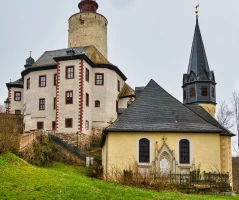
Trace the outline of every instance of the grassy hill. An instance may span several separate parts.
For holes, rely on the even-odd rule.
[[[180,200],[192,200],[194,199],[199,200],[238,199],[238,197],[213,196],[199,195],[188,195],[175,192],[159,192],[128,187],[129,186],[123,186],[117,183],[97,180],[89,178],[85,176],[85,168],[65,165],[61,163],[55,163],[52,167],[42,168],[36,167],[29,164],[11,153],[0,155],[0,200],[8,199],[10,200],[47,199],[56,200],[60,199],[71,200],[95,200],[93,199],[102,200],[132,200],[130,199],[137,200],[144,199],[149,200],[154,199],[161,200],[171,200],[175,199]]]

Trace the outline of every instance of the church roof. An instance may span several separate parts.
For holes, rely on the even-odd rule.
[[[205,132],[208,133],[222,133],[223,129],[210,123],[177,100],[167,92],[153,80],[151,80],[138,97],[124,113],[112,124],[104,130],[105,133],[110,132],[174,132],[178,132],[201,133]]]
[[[206,54],[202,38],[199,26],[198,20],[198,16],[197,15],[196,21],[196,25],[195,30],[192,47],[191,52],[190,60],[188,68],[188,73],[189,75],[192,70],[196,75],[196,76],[200,76],[202,72],[206,71],[208,74],[210,71]]]
[[[23,88],[23,82],[22,78],[19,79],[13,82],[6,83],[6,85],[8,88],[11,87],[19,88]]]

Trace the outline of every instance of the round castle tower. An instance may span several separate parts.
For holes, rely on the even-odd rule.
[[[94,45],[107,59],[107,26],[108,22],[106,18],[102,15],[97,13],[98,5],[98,3],[94,0],[81,0],[81,1],[78,6],[80,10],[80,12],[75,14],[69,18],[69,28],[68,47],[81,46],[87,46]]]

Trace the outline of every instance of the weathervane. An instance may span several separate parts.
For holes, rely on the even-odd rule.
[[[198,10],[199,4],[195,7],[196,9],[195,13],[198,15]]]

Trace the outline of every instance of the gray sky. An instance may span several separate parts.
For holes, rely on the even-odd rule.
[[[162,0],[98,0],[99,6],[98,12],[106,17],[109,21],[108,32],[108,49],[109,61],[120,68],[124,74],[128,77],[128,84],[133,87],[146,85],[150,79],[153,79],[171,94],[182,102],[182,77],[187,71],[196,19],[194,11],[194,7],[199,3],[199,23],[209,63],[210,69],[214,70],[217,83],[217,102],[224,100],[229,101],[232,92],[239,89],[239,75],[238,59],[239,37],[239,0],[167,0],[169,1]],[[67,47],[68,31],[68,20],[70,16],[79,11],[78,6],[79,0],[64,1],[54,0],[26,0],[22,1],[16,0],[2,1],[0,9],[0,23],[1,27],[0,36],[0,42],[1,46],[0,53],[1,57],[0,62],[0,103],[6,99],[7,95],[7,90],[5,83],[11,80],[14,81],[20,78],[20,74],[24,67],[26,58],[29,57],[29,50],[33,51],[32,56],[36,60],[47,50],[52,50]]]

